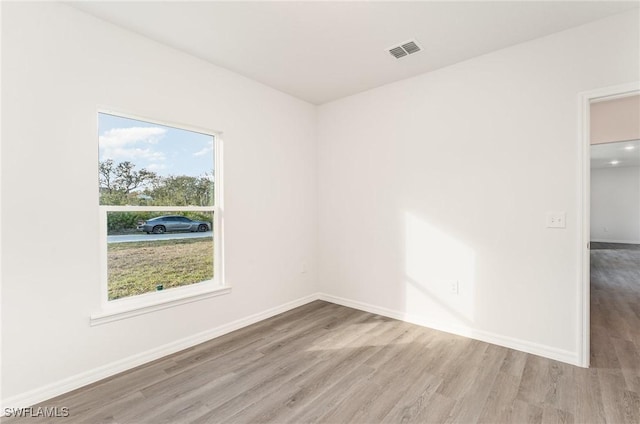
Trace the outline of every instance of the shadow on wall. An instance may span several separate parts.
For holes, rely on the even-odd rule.
[[[449,327],[466,328],[473,326],[475,319],[475,289],[476,253],[472,248],[411,212],[404,212],[405,260],[405,300],[404,311],[408,316],[421,317],[431,322],[442,323]]]

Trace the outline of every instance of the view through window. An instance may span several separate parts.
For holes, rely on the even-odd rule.
[[[214,234],[218,230],[215,200],[215,135],[207,134],[105,113],[98,113],[99,148],[99,177],[100,209],[106,233],[106,283],[108,301],[205,282],[214,283]]]

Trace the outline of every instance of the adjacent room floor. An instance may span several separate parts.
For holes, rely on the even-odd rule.
[[[621,246],[594,246],[592,253],[592,368],[584,369],[532,355],[386,318],[325,302],[317,301],[243,329],[43,403],[48,406],[69,407],[70,417],[57,419],[62,423],[337,423],[416,422],[503,423],[640,423],[640,250]]]

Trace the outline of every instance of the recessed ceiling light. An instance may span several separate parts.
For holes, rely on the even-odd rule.
[[[610,163],[610,164],[615,166],[616,165],[620,163],[618,160],[612,160]]]
[[[636,148],[632,145],[627,145],[629,146],[624,147],[625,150],[630,151],[635,149]]]

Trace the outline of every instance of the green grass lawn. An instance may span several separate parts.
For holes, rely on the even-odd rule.
[[[213,247],[212,236],[207,238],[117,243],[109,243],[108,248],[108,292],[109,300],[156,291],[156,286],[162,284],[165,290],[169,288],[182,286],[213,279]]]

